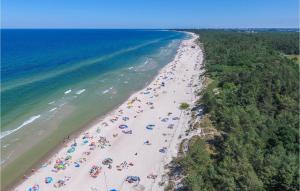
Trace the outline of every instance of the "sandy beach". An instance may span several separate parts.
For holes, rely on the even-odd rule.
[[[94,124],[81,133],[77,138],[69,140],[60,150],[49,158],[48,162],[43,165],[13,189],[17,191],[30,190],[67,190],[71,191],[80,190],[90,190],[94,191],[107,190],[121,190],[125,191],[136,190],[162,190],[165,188],[158,183],[162,181],[162,175],[164,171],[164,166],[177,154],[178,146],[181,141],[178,137],[183,134],[188,127],[188,122],[190,118],[190,114],[179,109],[180,103],[186,102],[191,105],[197,100],[193,92],[200,87],[194,86],[199,84],[199,75],[202,65],[203,56],[200,47],[194,42],[198,37],[192,33],[192,38],[182,41],[174,60],[166,65],[149,85],[140,91],[135,93],[124,103],[100,121]],[[96,102],[94,107],[100,107]]]

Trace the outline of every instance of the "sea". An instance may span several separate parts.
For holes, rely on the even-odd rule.
[[[182,39],[190,38],[187,34],[181,32],[164,30],[132,30],[88,29],[1,29],[1,155],[2,183],[10,183],[21,177],[27,170],[37,163],[63,140],[67,136],[75,132],[111,111],[126,100],[130,95],[146,86],[155,76],[162,67],[173,60]]]

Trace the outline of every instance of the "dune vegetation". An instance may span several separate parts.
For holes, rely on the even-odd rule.
[[[262,32],[211,30],[192,30],[200,36],[200,41],[205,53],[206,76],[211,82],[201,94],[200,103],[206,105],[208,110],[206,114],[214,127],[220,133],[212,138],[201,137],[190,142],[189,149],[186,154],[175,161],[183,168],[184,177],[182,182],[185,190],[298,190],[299,186],[299,82],[299,65],[293,60],[286,57],[286,55],[299,55],[299,33],[289,32]]]

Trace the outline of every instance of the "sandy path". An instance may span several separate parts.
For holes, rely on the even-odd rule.
[[[72,153],[67,153],[74,141],[70,141],[65,148],[63,148],[56,154],[49,159],[49,164],[43,166],[35,173],[14,189],[20,191],[27,190],[35,184],[39,185],[40,190],[44,191],[49,190],[65,190],[69,191],[84,190],[109,190],[113,189],[126,191],[129,190],[164,190],[157,184],[160,180],[160,175],[163,171],[163,165],[170,160],[172,156],[176,155],[179,141],[178,136],[183,133],[186,128],[190,116],[183,113],[179,108],[180,102],[186,102],[192,104],[195,100],[193,92],[195,90],[193,84],[199,83],[198,77],[202,62],[202,50],[193,42],[197,38],[194,34],[192,39],[182,41],[180,47],[174,60],[165,66],[151,84],[142,90],[132,95],[127,102],[123,104],[117,109],[98,123],[94,125],[79,136],[76,140],[77,145]],[[94,164],[102,168],[100,173],[95,179],[89,175],[89,171]],[[138,176],[140,180],[139,186],[134,186],[136,183],[129,183],[125,181],[127,176]],[[113,159],[112,168],[110,169],[101,163],[107,157]],[[54,172],[54,165],[60,157],[64,168]],[[132,130],[132,134],[125,134],[118,126],[122,124],[128,125],[125,131]],[[55,189],[54,184],[59,180],[65,181],[65,185]],[[116,166],[125,161],[128,162],[121,171],[117,170]],[[159,175],[156,179],[150,179],[146,177],[151,173]],[[47,185],[45,182],[45,177],[50,177],[54,180]],[[147,124],[155,124],[153,130],[146,129]],[[105,137],[108,143],[98,142],[100,137]],[[164,147],[166,147],[165,154],[158,151]],[[66,156],[71,156],[72,158],[66,161]],[[79,163],[80,167],[75,167],[75,162]],[[168,128],[169,124],[173,124],[173,128]],[[90,146],[91,142],[95,142],[95,146]],[[150,145],[143,144],[148,140]],[[82,139],[86,132],[86,139]],[[89,155],[83,154],[90,151]],[[174,120],[174,116],[180,118]],[[127,165],[131,162],[133,166]],[[129,120],[126,119],[122,117],[128,117]],[[167,118],[164,123],[163,118]]]

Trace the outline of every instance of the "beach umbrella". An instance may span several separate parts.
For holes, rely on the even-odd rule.
[[[116,189],[112,189],[109,191],[118,191]]]
[[[79,166],[80,168],[80,164],[76,162],[74,163],[75,165],[74,166],[78,168]]]
[[[128,126],[126,125],[119,125],[119,128],[122,129],[128,128]]]

